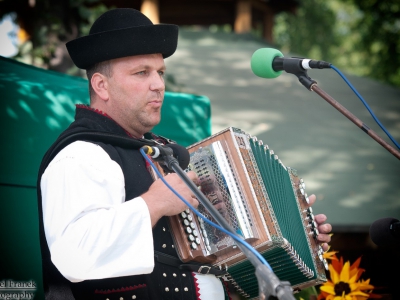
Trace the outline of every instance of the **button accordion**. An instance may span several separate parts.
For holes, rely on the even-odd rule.
[[[298,177],[296,170],[284,166],[276,154],[260,141],[239,129],[230,127],[198,143],[189,146],[190,160],[188,169],[196,172],[200,180],[201,191],[234,229],[241,236],[265,258],[278,278],[283,281],[289,281],[294,290],[300,290],[306,287],[318,285],[326,281],[327,261],[322,257],[323,251],[316,239],[318,232],[312,211],[309,207],[304,181]],[[231,281],[241,295],[247,298],[257,298],[259,290],[254,268],[238,248],[232,238],[197,217],[193,212],[187,210],[179,215],[169,218],[176,249],[183,262],[193,261],[207,263],[227,269],[226,279]],[[206,217],[215,222],[201,204],[198,209]]]

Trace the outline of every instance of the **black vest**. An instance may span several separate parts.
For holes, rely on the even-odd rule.
[[[79,106],[76,111],[75,121],[60,136],[57,140],[49,149],[42,161],[39,172],[38,181],[39,228],[42,258],[43,281],[46,299],[86,299],[107,299],[111,300],[130,299],[197,299],[193,277],[190,271],[183,271],[178,268],[155,261],[155,268],[151,274],[111,278],[96,280],[88,280],[73,284],[63,277],[51,261],[50,254],[44,234],[40,182],[42,174],[55,155],[68,144],[78,140],[84,140],[95,143],[102,147],[114,161],[119,164],[123,172],[125,180],[126,201],[133,199],[147,191],[153,180],[146,167],[145,161],[138,149],[142,141],[130,138],[127,134],[118,124],[108,117],[85,107]],[[154,249],[155,250],[178,258],[169,229],[167,220],[164,216],[153,229]],[[98,132],[120,136],[126,139],[128,143],[137,141],[139,146],[131,148],[117,146],[112,142],[112,138],[95,140],[78,135],[83,132]],[[162,138],[151,134],[146,134],[145,138]]]

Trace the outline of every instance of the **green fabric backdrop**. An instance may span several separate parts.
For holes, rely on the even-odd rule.
[[[0,163],[0,199],[1,203],[0,218],[1,237],[0,246],[0,282],[4,280],[25,281],[34,280],[38,287],[35,299],[43,299],[41,274],[40,253],[38,234],[38,219],[36,193],[37,173],[41,159],[47,149],[62,131],[73,121],[76,103],[88,104],[89,100],[87,80],[37,68],[5,58],[0,57],[0,90],[1,104],[0,117],[1,127],[0,136],[1,140]],[[204,96],[166,92],[161,122],[153,131],[174,140],[185,147],[211,135],[210,100]]]

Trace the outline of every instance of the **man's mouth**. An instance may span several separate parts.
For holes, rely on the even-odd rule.
[[[161,100],[151,100],[153,101],[149,101],[148,104],[154,106],[161,106],[163,101]]]

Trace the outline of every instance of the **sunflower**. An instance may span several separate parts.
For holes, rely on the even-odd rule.
[[[321,292],[318,297],[318,300],[365,300],[369,298],[380,298],[380,296],[372,293],[374,286],[370,284],[370,279],[364,280],[360,280],[361,275],[366,270],[359,268],[361,260],[360,256],[351,266],[349,261],[344,263],[343,258],[338,259],[336,255],[337,252],[328,252],[324,254],[324,258],[331,260],[329,267],[330,279],[319,288]]]

